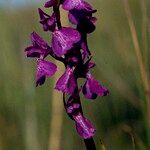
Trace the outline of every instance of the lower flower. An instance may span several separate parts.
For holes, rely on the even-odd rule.
[[[92,138],[95,134],[96,129],[94,127],[91,122],[80,113],[76,114],[78,115],[73,116],[73,120],[74,119],[76,125],[76,129],[78,133],[82,138],[87,139]]]

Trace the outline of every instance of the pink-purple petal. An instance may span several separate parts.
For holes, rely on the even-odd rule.
[[[95,79],[90,74],[87,78],[87,80],[84,85],[82,91],[84,95],[87,99],[94,99],[98,96],[105,96],[109,94],[109,91],[103,86]]]
[[[43,49],[39,47],[33,46],[29,46],[31,47],[27,47],[25,50],[27,57],[34,57],[41,58],[42,57],[43,58],[47,56],[49,54],[50,50],[51,49]]]
[[[92,10],[92,6],[88,3],[83,0],[64,0],[63,5],[62,4],[63,9],[67,10],[78,9],[79,10],[84,9],[88,11],[91,11]]]
[[[77,86],[76,84],[76,80],[74,76],[73,71],[71,68],[67,68],[67,69],[63,75],[59,78],[56,84],[55,90],[56,89],[63,92],[64,93],[71,94],[71,96],[74,92]]]
[[[71,49],[74,45],[76,43],[80,40],[80,33],[76,30],[72,28],[68,28],[70,27],[66,28],[65,27],[59,30],[55,30],[52,35],[52,48],[54,52],[57,56],[61,56],[67,53],[67,51]]]
[[[95,128],[90,121],[86,118],[80,113],[76,114],[78,115],[73,116],[74,120],[75,120],[76,128],[76,129],[78,133],[82,138],[87,139],[92,138],[95,134],[96,129]]]
[[[31,40],[34,46],[38,46],[44,49],[47,49],[48,48],[48,44],[35,32],[32,32],[31,36]]]
[[[45,60],[39,59],[37,61],[37,65],[36,80],[37,80],[36,83],[37,87],[38,85],[42,85],[44,83],[46,75],[48,77],[50,77],[55,74],[56,70],[57,70],[57,66],[51,62]]]

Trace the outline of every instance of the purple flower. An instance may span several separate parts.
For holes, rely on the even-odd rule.
[[[55,74],[56,70],[57,70],[57,66],[54,64],[48,61],[42,60],[43,59],[39,59],[37,60],[37,64],[36,79],[36,86],[41,85],[45,82],[46,76],[49,77],[50,77]]]
[[[74,122],[75,120],[76,128],[76,129],[78,133],[82,138],[87,139],[88,139],[94,136],[96,129],[95,128],[90,121],[86,118],[80,113],[76,114],[78,115],[73,116]]]
[[[63,93],[72,94],[70,95],[74,94],[75,91],[77,86],[76,80],[73,72],[73,69],[68,67],[65,72],[59,79],[56,84],[55,90],[56,89],[63,92]]]
[[[96,99],[97,96],[104,96],[108,95],[109,91],[96,80],[95,80],[93,76],[92,78],[92,75],[88,73],[87,75],[87,79],[83,87],[82,91],[84,95],[87,99]]]
[[[66,27],[63,28],[59,30],[55,30],[52,34],[52,48],[54,52],[57,56],[61,56],[67,53],[67,51],[69,51],[72,47],[73,49],[74,44],[78,42],[80,39],[80,33],[76,30],[72,28],[64,28]]]
[[[44,31],[51,31],[52,33],[51,47],[35,32],[32,33],[31,36],[32,45],[26,48],[25,51],[28,57],[36,57],[37,59],[36,82],[36,86],[44,84],[46,77],[50,77],[56,73],[57,66],[51,62],[45,60],[46,57],[50,55],[55,59],[63,63],[66,69],[64,73],[58,80],[54,88],[60,91],[64,94],[63,100],[65,108],[68,115],[74,122],[78,133],[82,138],[92,140],[84,140],[87,142],[91,142],[93,149],[95,146],[93,140],[91,139],[94,135],[96,130],[92,124],[83,114],[82,108],[80,100],[80,91],[82,91],[86,99],[94,99],[98,96],[104,96],[109,93],[107,89],[103,86],[90,74],[90,70],[95,66],[95,63],[91,62],[92,57],[89,47],[88,49],[87,35],[95,30],[95,26],[96,18],[92,16],[96,11],[91,5],[84,0],[47,0],[44,6],[46,8],[53,7],[53,11],[52,15],[45,13],[40,7],[38,10],[40,18],[40,22],[42,25]],[[62,4],[62,8],[68,11],[68,16],[69,20],[76,28],[64,27],[61,23],[61,16],[59,8]],[[78,78],[86,79],[85,83],[79,90],[78,86]],[[67,103],[65,100],[65,95],[69,96]]]
[[[50,16],[44,12],[39,8],[38,10],[40,18],[40,22],[43,26],[43,30],[46,31],[54,31],[56,26],[56,22],[55,15],[53,14]]]
[[[63,5],[62,7],[67,10],[69,11],[69,16],[68,14],[69,20],[70,22],[76,25],[78,25],[77,27],[80,32],[90,33],[94,31],[95,29],[95,24],[96,18],[91,16],[93,15],[92,14],[96,12],[96,10],[93,10],[92,6],[88,3],[83,0],[64,0]]]
[[[27,57],[32,57],[43,58],[47,56],[52,50],[48,45],[37,33],[33,32],[31,35],[32,46],[27,47],[25,50],[26,54],[27,52]]]

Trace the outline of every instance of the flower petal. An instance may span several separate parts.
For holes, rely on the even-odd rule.
[[[83,0],[64,0],[63,4],[62,8],[63,6],[63,9],[67,10],[78,9],[79,10],[84,9],[88,11],[91,11],[92,10],[92,6],[88,3]]]
[[[37,64],[36,80],[36,86],[41,85],[44,83],[45,79],[46,76],[50,77],[55,74],[56,70],[57,70],[57,66],[54,64],[48,61],[42,60],[43,59],[38,59]]]
[[[73,70],[71,68],[67,68],[67,69],[64,74],[60,77],[56,84],[55,90],[56,89],[63,92],[64,93],[71,94],[72,95],[74,93],[77,86],[75,76],[74,78]]]
[[[94,136],[96,130],[92,124],[88,119],[81,115],[83,114],[79,113],[76,115],[72,117],[74,118],[76,125],[76,129],[78,133],[82,138],[86,139],[90,138]]]
[[[75,43],[77,43],[80,39],[80,33],[76,30],[72,28],[63,28],[59,30],[55,30],[52,35],[52,48],[54,52],[57,56],[61,56],[67,53],[67,51],[71,49]]]
[[[108,95],[109,91],[96,80],[90,75],[87,79],[87,80],[84,85],[82,91],[84,95],[87,99],[96,99],[97,96],[104,96]]]
[[[47,56],[49,54],[50,50],[51,49],[43,49],[39,47],[33,46],[29,46],[31,47],[27,47],[25,50],[27,54],[27,57],[35,57],[39,58],[43,57],[43,58]]]
[[[44,49],[47,49],[48,48],[48,44],[35,32],[34,31],[31,35],[31,39],[34,46],[38,46]]]

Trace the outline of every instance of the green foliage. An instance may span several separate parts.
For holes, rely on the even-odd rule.
[[[101,150],[101,138],[106,149],[117,150],[132,150],[134,145],[136,150],[148,150],[148,131],[149,133],[146,117],[145,95],[138,65],[136,59],[130,31],[123,7],[122,1],[112,0],[94,0],[93,4],[95,5],[98,10],[97,15],[96,13],[98,19],[96,31],[89,37],[90,48],[92,49],[93,57],[97,65],[93,73],[97,78],[109,88],[111,94],[107,97],[99,98],[94,102],[82,100],[85,113],[95,125],[97,129],[97,133],[95,137],[97,147]],[[29,44],[29,35],[34,29],[49,41],[49,37],[44,34],[38,22],[38,15],[35,7],[33,8],[19,8],[15,10],[7,9],[0,10],[0,104],[0,150],[44,150],[48,149],[48,141],[51,116],[51,99],[53,83],[53,79],[48,79],[45,85],[40,88],[35,88],[34,81],[35,69],[33,61],[26,58],[23,52],[24,48]],[[150,29],[147,25],[146,36],[142,38],[143,13],[140,1],[134,0],[130,2],[131,9],[136,27],[139,42],[142,50],[142,54],[147,67],[147,70],[150,71],[150,63],[149,59],[150,53],[143,43],[146,39],[148,48],[150,45]],[[81,140],[76,133],[73,127],[73,125],[64,112],[63,116],[64,120],[61,140],[62,150],[81,150],[85,148]],[[146,0],[145,0],[148,20],[150,16],[148,10],[150,3]]]

